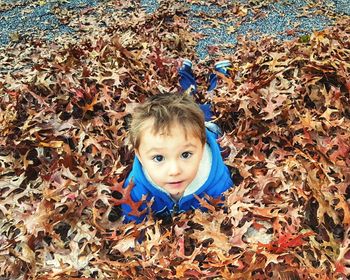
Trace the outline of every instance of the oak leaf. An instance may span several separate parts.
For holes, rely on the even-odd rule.
[[[114,186],[110,188],[112,192],[113,191],[117,192],[121,195],[121,199],[111,198],[110,201],[116,206],[124,204],[131,206],[131,210],[128,214],[133,216],[140,217],[145,214],[148,210],[147,208],[144,209],[140,211],[139,208],[143,205],[144,205],[146,200],[146,196],[144,195],[143,195],[141,200],[136,202],[132,199],[131,195],[131,191],[134,186],[134,184],[132,180],[131,180],[129,184],[125,187],[123,187],[123,183],[118,183]]]

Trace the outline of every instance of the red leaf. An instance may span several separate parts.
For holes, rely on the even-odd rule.
[[[81,9],[81,13],[80,11],[81,15],[84,15],[89,13],[94,10],[96,9],[92,7],[87,7],[89,8],[86,8],[82,10]]]
[[[273,241],[266,245],[258,243],[261,247],[265,247],[270,251],[276,253],[283,253],[289,251],[289,249],[303,245],[305,242],[304,238],[314,234],[314,232],[309,232],[295,236],[288,232],[284,233],[279,236],[277,241]]]
[[[180,256],[185,256],[185,245],[184,238],[183,236],[179,238],[178,243],[178,247],[179,247],[178,251]]]
[[[338,273],[346,273],[346,268],[342,263],[338,262],[335,264],[335,272]]]
[[[130,183],[124,189],[123,187],[123,183],[118,183],[113,187],[111,187],[111,191],[115,191],[119,192],[122,196],[122,198],[121,199],[111,198],[111,202],[115,204],[116,206],[120,205],[125,204],[129,205],[131,207],[131,211],[128,213],[131,215],[139,217],[143,215],[144,215],[147,210],[147,208],[146,208],[141,211],[138,210],[141,205],[143,205],[146,200],[147,196],[143,195],[141,200],[136,202],[132,199],[131,195],[131,191],[134,186],[134,184],[131,180]]]

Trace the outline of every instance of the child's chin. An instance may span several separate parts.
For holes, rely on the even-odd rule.
[[[175,196],[183,194],[184,191],[180,190],[175,191],[177,190],[171,190],[167,192],[169,192],[169,194],[172,194],[170,195]]]
[[[179,192],[177,193],[170,193],[171,197],[177,200],[178,200],[183,196],[183,192]]]

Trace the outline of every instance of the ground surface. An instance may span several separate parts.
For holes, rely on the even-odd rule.
[[[339,1],[300,1],[225,1],[195,0],[186,2],[174,0],[162,1],[50,1],[1,1],[2,46],[0,50],[0,279],[22,280],[103,279],[214,279],[281,279],[344,280],[350,277],[350,31],[350,20],[347,3]],[[219,141],[225,163],[230,168],[234,184],[224,195],[223,201],[203,197],[198,199],[207,211],[196,210],[155,220],[151,214],[140,224],[125,224],[117,211],[110,217],[112,206],[126,203],[130,205],[134,216],[141,215],[140,205],[146,201],[136,201],[129,195],[133,186],[121,187],[133,162],[133,149],[128,143],[127,128],[133,108],[150,96],[164,92],[179,93],[177,70],[184,56],[193,60],[198,89],[194,97],[198,102],[210,102],[217,122],[225,134]],[[233,63],[228,77],[219,74],[218,87],[208,95],[206,81],[215,59],[227,58]]]
[[[232,53],[237,43],[237,36],[251,34],[251,38],[256,40],[264,36],[275,36],[281,40],[288,40],[294,37],[309,33],[315,30],[320,30],[333,24],[335,15],[350,15],[350,0],[309,1],[305,0],[260,1],[262,0],[248,1],[241,0],[236,2],[245,4],[253,8],[241,12],[246,13],[245,18],[240,17],[225,18],[225,7],[212,1],[205,5],[195,1],[178,1],[187,3],[189,9],[188,14],[190,25],[194,31],[202,33],[204,37],[198,41],[196,48],[200,58],[204,58],[208,53],[208,47],[225,45],[228,53]],[[69,27],[69,22],[62,21],[62,14],[66,13],[68,15],[70,10],[81,11],[95,7],[105,1],[87,0],[72,0],[68,1],[58,0],[39,0],[34,1],[18,0],[2,0],[0,6],[0,46],[4,46],[25,36],[40,36],[51,40],[64,33],[75,33],[74,28]],[[149,13],[157,12],[160,3],[155,0],[140,0],[141,7]],[[235,3],[235,1],[222,1],[229,3]],[[114,12],[110,10],[104,12]]]

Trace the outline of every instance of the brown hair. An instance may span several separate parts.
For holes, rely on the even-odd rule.
[[[145,103],[138,105],[135,109],[132,115],[132,120],[129,132],[130,136],[130,141],[135,150],[139,148],[143,123],[147,120],[154,120],[152,132],[159,132],[169,134],[172,126],[175,124],[179,124],[184,127],[186,138],[188,133],[193,133],[194,136],[199,138],[204,145],[206,140],[205,125],[204,121],[205,121],[203,112],[195,102],[192,97],[186,94],[180,94],[162,93],[148,98]]]

